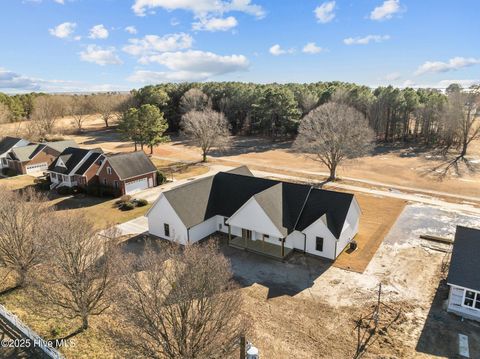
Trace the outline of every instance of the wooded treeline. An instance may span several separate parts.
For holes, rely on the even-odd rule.
[[[107,127],[114,114],[125,113],[131,108],[139,109],[143,104],[155,105],[163,114],[168,124],[168,132],[179,132],[182,115],[189,111],[210,108],[225,115],[229,123],[232,134],[258,135],[276,138],[292,138],[297,134],[300,122],[311,110],[332,100],[353,107],[364,115],[374,132],[377,141],[394,142],[410,142],[421,145],[450,147],[460,142],[461,123],[449,115],[448,95],[463,91],[458,85],[452,84],[445,93],[435,89],[401,89],[390,86],[373,89],[355,84],[339,82],[321,82],[306,84],[262,84],[231,82],[210,82],[206,83],[172,83],[147,86],[127,94],[64,95],[54,97],[63,98],[63,105],[59,105],[60,109],[44,115],[39,110],[39,117],[59,115],[71,115],[80,131],[86,114],[101,113]],[[0,115],[8,111],[9,121],[36,117],[35,108],[41,105],[44,94],[32,94],[9,96],[0,94]]]
[[[230,124],[232,134],[259,135],[275,138],[284,137],[294,137],[297,133],[301,119],[313,109],[332,100],[349,105],[362,113],[373,130],[378,141],[393,142],[412,142],[428,145],[440,145],[444,140],[444,135],[452,125],[452,119],[445,116],[448,94],[461,89],[458,85],[453,85],[448,88],[446,94],[436,89],[421,89],[385,87],[379,87],[373,90],[368,87],[354,84],[338,82],[322,82],[307,84],[262,84],[227,82],[222,83],[211,82],[203,83],[161,84],[132,91],[135,105],[150,104],[158,106],[165,115],[169,125],[169,130],[175,132],[179,130],[182,115],[186,112],[182,107],[182,98],[192,88],[201,90],[207,97],[213,110],[224,113]]]

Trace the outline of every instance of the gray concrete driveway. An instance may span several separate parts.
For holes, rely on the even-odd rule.
[[[121,224],[120,224],[115,227],[119,230],[119,234],[122,236],[131,235],[138,235],[148,231],[148,221],[146,217],[142,216]]]

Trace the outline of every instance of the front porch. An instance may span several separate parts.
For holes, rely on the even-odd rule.
[[[229,245],[236,248],[257,253],[269,257],[276,259],[286,259],[294,250],[283,246],[283,241],[281,245],[276,245],[265,241],[260,239],[258,240],[253,240],[241,237],[235,236],[229,240]]]

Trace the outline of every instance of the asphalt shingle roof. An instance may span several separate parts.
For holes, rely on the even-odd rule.
[[[25,162],[30,160],[43,149],[45,148],[45,145],[41,144],[33,144],[31,145],[24,146],[18,147],[16,147],[12,149],[10,157],[14,160],[20,161],[21,162]]]
[[[83,160],[90,150],[86,149],[77,148],[71,147],[67,147],[59,156],[56,160],[51,163],[48,169],[50,171],[63,174],[68,174]],[[56,166],[60,159],[65,165],[65,167],[61,166]]]
[[[455,236],[447,282],[454,285],[460,286],[478,291],[480,291],[480,264],[479,260],[480,254],[480,229],[475,229],[461,226],[457,226]]]
[[[82,175],[89,169],[92,164],[102,156],[103,156],[103,154],[99,152],[93,152],[95,153],[91,153],[90,155],[83,163],[75,172],[76,175]]]
[[[115,154],[107,157],[108,162],[112,168],[122,180],[138,176],[156,171],[157,169],[150,159],[147,157],[143,151],[139,151],[135,152]]]
[[[253,196],[282,234],[287,235],[296,229],[301,231],[326,214],[328,227],[338,239],[343,228],[349,208],[354,196],[350,194],[315,189],[311,186],[254,177],[246,166],[229,172],[221,172],[211,177],[204,178],[178,187],[163,193],[173,207],[185,225],[190,228],[216,215],[230,217],[244,204]]]
[[[7,136],[8,137],[4,137],[0,142],[0,154],[4,154],[4,153],[9,151],[12,147],[20,141],[21,141],[21,138],[19,138]]]

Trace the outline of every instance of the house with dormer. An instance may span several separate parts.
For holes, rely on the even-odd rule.
[[[254,177],[247,167],[241,167],[228,172],[220,172],[215,175],[196,180],[162,193],[147,214],[149,231],[152,235],[184,245],[195,243],[217,232],[227,234],[228,242],[231,246],[283,259],[295,250],[317,256],[335,260],[354,238],[358,231],[361,212],[358,202],[353,194],[320,189],[307,185]]]

